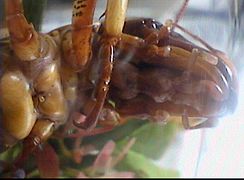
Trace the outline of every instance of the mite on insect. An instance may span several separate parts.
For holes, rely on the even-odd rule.
[[[72,120],[75,126],[79,128],[91,130],[95,128],[97,124],[107,127],[121,124],[131,117],[147,118],[159,122],[166,120],[170,115],[182,116],[183,123],[186,128],[198,128],[211,126],[214,119],[234,110],[237,101],[238,87],[237,77],[235,68],[229,59],[221,52],[212,48],[199,38],[193,35],[177,24],[179,16],[174,21],[169,21],[164,25],[152,19],[139,19],[125,21],[127,5],[127,0],[108,0],[105,16],[105,22],[97,29],[93,24],[93,17],[96,4],[96,0],[74,0],[72,24],[54,30],[47,34],[38,33],[25,18],[20,0],[5,0],[6,19],[11,41],[11,48],[7,48],[5,52],[1,54],[3,61],[3,72],[0,82],[0,95],[2,115],[1,122],[1,148],[4,149],[12,146],[20,140],[24,141],[23,154],[16,160],[15,167],[20,166],[28,156],[37,146],[46,141],[59,126]],[[202,43],[207,48],[202,48],[190,42],[173,30],[178,28],[189,34]],[[72,119],[74,112],[79,112],[81,117]]]

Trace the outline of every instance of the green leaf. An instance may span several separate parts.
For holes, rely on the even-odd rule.
[[[164,125],[160,125],[153,123],[148,123],[135,130],[133,133],[129,134],[126,138],[119,142],[119,146],[122,147],[128,142],[128,139],[130,139],[134,137],[136,138],[136,143],[133,145],[132,150],[136,152],[140,153],[146,156],[155,160],[159,159],[163,154],[174,139],[175,136],[179,129],[177,124],[173,122],[169,122],[168,124]]]
[[[162,168],[157,166],[154,162],[141,154],[134,151],[129,151],[127,155],[115,168],[121,171],[128,171],[136,173],[137,176],[140,177],[146,178],[165,177],[179,177],[179,172],[175,170]]]
[[[131,149],[155,160],[161,157],[173,140],[176,134],[179,130],[179,125],[174,122],[170,122],[165,125],[160,125],[146,121],[138,120],[132,120],[125,124],[119,127],[115,128],[110,132],[98,135],[84,138],[83,144],[94,144],[98,148],[102,148],[105,143],[110,140],[114,141],[121,147],[125,145],[128,141],[130,139],[134,137],[136,138],[136,142]]]
[[[16,157],[17,157],[20,152],[21,154],[21,147],[22,147],[20,143],[18,144],[17,144],[10,148],[4,152],[0,154],[0,160],[1,160],[5,161],[10,162],[14,161]]]
[[[143,125],[149,122],[145,121],[137,120],[130,120],[129,122],[125,124],[115,128],[112,131],[94,136],[87,137],[83,139],[83,144],[92,144],[96,146],[96,147],[100,149],[108,142],[106,141],[112,140],[116,142],[121,141]]]

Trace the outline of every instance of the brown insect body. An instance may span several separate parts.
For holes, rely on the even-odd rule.
[[[142,41],[136,45],[131,42],[121,40],[115,49],[115,60],[108,100],[114,101],[115,107],[110,110],[117,112],[120,116],[122,121],[127,118],[132,117],[142,117],[159,121],[163,121],[167,119],[169,115],[174,116],[182,116],[183,122],[186,116],[188,120],[191,116],[191,118],[196,120],[195,124],[189,125],[184,124],[186,128],[199,128],[213,125],[218,118],[226,114],[233,112],[237,104],[238,90],[238,86],[235,69],[217,54],[219,51],[215,51],[207,50],[192,43],[179,34],[173,31],[171,33],[163,29],[167,27],[152,19],[145,19],[141,19],[126,21],[124,28],[123,33],[141,38]],[[146,40],[154,33],[156,36],[155,41],[151,42]],[[95,42],[94,53],[100,44]],[[96,61],[93,58],[94,64],[94,69],[98,69]],[[100,31],[103,31],[101,27]]]
[[[103,126],[114,126],[122,124],[132,117],[138,117],[158,122],[165,122],[169,116],[182,116],[183,123],[186,128],[198,128],[212,126],[217,118],[235,110],[237,104],[238,86],[236,71],[230,60],[224,57],[222,53],[211,48],[206,49],[195,45],[173,30],[174,24],[164,25],[152,19],[127,20],[121,33],[121,24],[113,31],[108,31],[109,24],[101,25],[98,32],[91,24],[95,6],[95,1],[88,1],[92,4],[84,6],[89,13],[89,21],[85,21],[84,28],[78,26],[85,16],[73,17],[73,24],[56,29],[45,35],[34,32],[30,25],[26,24],[27,32],[33,33],[34,40],[28,36],[26,40],[19,42],[18,38],[11,38],[15,54],[9,49],[1,54],[4,60],[1,81],[1,110],[4,117],[1,121],[1,131],[0,146],[2,150],[24,139],[24,152],[16,164],[21,163],[34,148],[51,136],[53,130],[66,123],[76,110],[87,118],[81,123],[74,121],[74,125],[80,128],[91,129],[98,123]],[[10,30],[16,17],[20,17],[22,22],[24,16],[14,15],[9,15]],[[75,38],[75,36],[84,33],[88,33],[86,37]],[[18,129],[16,122],[22,125],[22,129]],[[19,113],[12,113],[12,109],[19,110]],[[11,1],[10,5],[20,1]],[[17,105],[11,109],[9,105]],[[22,47],[23,41],[27,48]],[[82,44],[87,47],[82,50]],[[78,66],[79,71],[73,67]],[[23,48],[25,53],[21,54]],[[12,100],[14,95],[16,101]],[[30,51],[34,47],[34,51]],[[14,88],[18,85],[18,89]]]
[[[230,107],[235,108],[237,97],[237,91],[231,87],[229,97],[224,101],[216,102],[206,89],[201,91],[202,85],[198,83],[205,74],[196,75],[196,77],[188,79],[184,76],[184,69],[177,70],[176,67],[170,68],[161,61],[173,61],[169,57],[163,58],[155,56],[155,57],[144,58],[140,53],[146,47],[131,47],[131,52],[127,52],[126,48],[121,48],[119,44],[115,51],[115,59],[117,59],[114,65],[114,69],[112,76],[111,88],[107,100],[115,101],[116,107],[114,110],[122,116],[127,117],[135,116],[153,118],[156,112],[165,111],[172,115],[182,115],[186,108],[189,116],[213,118],[226,114]],[[151,19],[139,19],[126,22],[123,32],[135,36],[146,39],[146,35],[145,31],[155,30],[159,30],[163,25],[158,22]],[[67,26],[53,31],[49,33],[62,48],[63,55],[62,60],[69,59],[67,51],[73,47],[66,48],[71,41],[70,37],[71,31],[71,27]],[[201,49],[185,39],[174,31],[173,33],[164,39],[159,40],[159,46],[168,45],[176,45],[190,52],[193,48],[197,48]],[[92,80],[87,77],[91,72],[96,71],[98,67],[90,67],[78,76],[83,78],[83,84],[81,81],[79,86],[84,87],[85,91],[80,90],[79,95],[86,92],[89,88],[86,99],[89,99],[94,90],[95,85],[91,83]],[[228,73],[227,68],[223,61],[218,61],[217,67],[221,72],[229,85],[234,81],[232,75]],[[70,72],[76,81],[72,81],[73,85],[69,84],[69,79],[62,75],[62,82],[64,89],[71,88],[76,89],[77,84],[77,73],[73,73],[71,68]],[[84,98],[81,104],[81,109],[88,109],[85,104],[89,104]],[[96,53],[94,53],[93,64],[98,65],[96,62]],[[94,50],[100,44],[94,41]],[[76,91],[71,102],[74,104]],[[66,70],[61,68],[61,72],[68,71],[66,66]],[[88,78],[84,82],[84,77]],[[197,94],[193,94],[195,90]],[[93,70],[89,68],[94,68]]]

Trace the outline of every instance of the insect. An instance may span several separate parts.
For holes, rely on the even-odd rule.
[[[1,99],[1,149],[7,149],[23,139],[24,146],[22,155],[16,161],[15,166],[19,166],[35,148],[48,139],[54,131],[71,120],[76,127],[91,131],[98,125],[112,127],[122,124],[132,117],[137,117],[163,123],[170,115],[182,116],[182,122],[186,128],[198,128],[211,126],[215,119],[235,109],[237,101],[238,89],[237,77],[235,67],[223,53],[213,48],[178,25],[177,21],[169,21],[164,25],[150,18],[144,18],[125,21],[127,5],[127,1],[108,0],[104,23],[97,27],[93,25],[93,17],[96,4],[96,0],[75,0],[73,6],[73,13],[72,24],[54,30],[47,34],[38,33],[25,18],[20,0],[5,0],[6,19],[11,41],[11,48],[7,47],[1,54],[2,64],[0,87]],[[177,28],[194,37],[207,48],[200,47],[192,43],[173,30]],[[79,119],[72,116],[75,112],[79,113]]]

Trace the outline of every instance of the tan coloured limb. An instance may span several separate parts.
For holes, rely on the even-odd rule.
[[[79,123],[74,120],[74,124],[78,127],[86,129],[91,129],[95,127],[97,123],[99,116],[104,104],[107,93],[109,89],[109,85],[113,67],[114,55],[113,56],[114,51],[114,47],[117,43],[121,37],[123,25],[124,25],[126,11],[127,9],[128,0],[120,0],[122,1],[114,0],[107,0],[107,7],[105,17],[105,30],[102,36],[101,42],[101,46],[98,57],[101,62],[102,60],[102,65],[101,69],[102,71],[97,86],[95,104],[92,110],[88,115],[84,123]]]
[[[34,60],[40,57],[41,55],[41,51],[39,37],[32,24],[29,24],[24,16],[23,12],[23,8],[21,2],[23,1],[19,0],[5,0],[6,21],[9,32],[12,45],[15,53],[21,60],[25,61],[29,61]]]
[[[91,41],[93,25],[92,26],[94,12],[96,4],[96,0],[75,0],[73,4],[72,31],[72,40],[73,50],[75,54],[75,59],[74,57],[73,62],[69,62],[74,69],[81,70],[85,66],[91,57]]]

